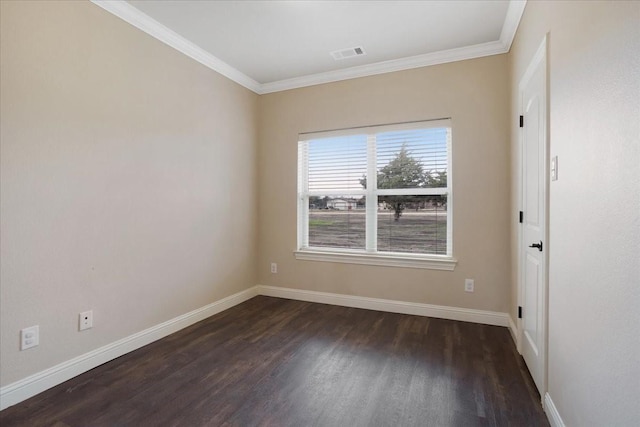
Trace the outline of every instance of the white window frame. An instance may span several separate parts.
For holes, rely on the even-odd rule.
[[[452,141],[452,130],[451,119],[433,120],[345,129],[331,131],[304,133],[299,135],[298,152],[297,235],[297,249],[294,253],[297,260],[318,261],[385,266],[418,268],[453,271],[457,262],[453,255]],[[367,134],[367,188],[341,191],[341,195],[366,195],[366,217],[365,250],[317,247],[308,247],[309,197],[327,195],[325,191],[308,191],[308,141],[313,139],[352,135]],[[391,189],[377,189],[376,134],[389,131],[434,128],[444,128],[448,128],[447,149],[447,188]],[[377,239],[377,223],[378,195],[447,195],[447,255],[389,252],[380,252],[376,251]]]

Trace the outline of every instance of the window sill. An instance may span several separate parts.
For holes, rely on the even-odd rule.
[[[377,266],[400,267],[453,271],[458,261],[452,257],[442,256],[430,256],[406,254],[386,254],[356,253],[352,252],[309,250],[308,249],[295,251],[294,253],[297,260],[329,262],[372,265]]]

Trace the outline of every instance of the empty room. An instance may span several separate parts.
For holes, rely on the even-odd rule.
[[[5,426],[630,426],[640,424],[640,1],[455,0],[451,1],[0,0],[0,425]]]

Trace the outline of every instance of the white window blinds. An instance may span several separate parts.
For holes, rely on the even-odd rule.
[[[344,130],[301,135],[299,143],[298,208],[298,225],[299,249],[328,248],[376,253],[380,252],[451,256],[451,183],[449,178],[451,169],[451,128],[449,120],[434,121]]]
[[[366,175],[367,161],[367,135],[354,135],[350,136],[318,139],[308,141],[306,150],[308,158],[308,191],[312,193],[347,193],[353,190],[362,190],[361,179]]]

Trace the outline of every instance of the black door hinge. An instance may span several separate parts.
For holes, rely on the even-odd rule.
[[[522,307],[520,306],[518,306],[518,318],[521,319],[522,319]]]
[[[520,115],[519,118],[519,126],[521,129],[524,125],[524,119],[523,115]]]
[[[523,223],[523,211],[519,211],[519,223]]]

